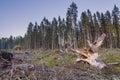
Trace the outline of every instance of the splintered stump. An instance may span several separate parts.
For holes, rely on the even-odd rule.
[[[68,50],[76,53],[78,54],[75,54],[79,57],[77,58],[76,61],[77,62],[83,61],[89,63],[91,65],[100,69],[104,68],[106,65],[104,62],[97,61],[99,60],[98,57],[98,52],[99,48],[102,44],[106,36],[106,34],[102,34],[97,40],[92,43],[88,40],[88,42],[87,40],[89,48],[83,50],[85,51],[83,52],[80,51],[75,49],[70,49]]]

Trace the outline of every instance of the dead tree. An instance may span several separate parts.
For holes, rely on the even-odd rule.
[[[78,59],[77,57],[76,62],[82,61],[86,62],[95,67],[97,67],[101,69],[106,66],[106,64],[102,62],[98,61],[98,51],[104,40],[106,36],[107,35],[103,33],[97,40],[92,43],[88,40],[87,40],[89,48],[85,49],[84,48],[84,52],[82,52],[78,50],[70,48],[69,51],[71,51],[77,53]]]

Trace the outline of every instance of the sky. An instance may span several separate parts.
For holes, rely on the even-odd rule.
[[[61,18],[65,18],[67,10],[72,2],[75,2],[77,4],[78,10],[78,17],[80,17],[81,13],[82,12],[87,10],[88,8],[93,13],[97,12],[95,11],[103,12],[103,13],[108,10],[111,12],[115,4],[120,8],[120,0],[0,0],[0,38],[3,37],[10,37],[10,35],[15,36],[13,37],[20,36],[24,36],[27,30],[27,29],[29,22],[32,22],[34,24],[36,21],[39,25],[41,21],[45,16],[49,21],[52,21],[53,17],[59,18],[57,17],[60,16]]]

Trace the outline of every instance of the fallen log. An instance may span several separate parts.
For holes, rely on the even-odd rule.
[[[103,68],[107,65],[103,62],[98,61],[98,52],[99,48],[102,44],[106,36],[107,35],[103,33],[99,38],[98,36],[98,39],[92,43],[88,40],[87,43],[88,41],[88,46],[90,46],[86,49],[84,49],[84,52],[82,52],[76,49],[71,49],[71,48],[67,50],[70,51],[77,53],[76,55],[79,57],[76,59],[76,63],[77,62],[83,61],[86,62],[95,67],[99,67],[97,68],[102,69]],[[81,58],[81,56],[82,56],[82,57]]]

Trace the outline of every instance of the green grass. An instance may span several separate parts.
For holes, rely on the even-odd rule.
[[[108,57],[106,58],[106,62],[110,62],[108,63],[113,62],[120,62],[120,53],[115,53],[117,54],[109,54],[105,57]]]
[[[116,54],[111,54],[107,56],[106,62],[108,63],[119,62],[120,62],[120,53],[114,53]],[[113,65],[113,68],[116,70],[114,71],[119,71],[120,73],[120,64],[116,65]]]
[[[100,59],[101,57],[105,63],[109,63],[120,62],[120,49],[107,49],[105,53],[101,53],[100,55]],[[111,65],[114,70],[120,72],[120,64],[116,65]]]
[[[74,61],[75,57],[71,54],[61,55],[57,53],[55,52],[57,51],[52,51],[48,53],[46,52],[47,53],[42,53],[34,56],[34,59],[38,60],[44,63],[46,67],[50,68],[51,67],[59,66],[60,67],[70,63]]]
[[[110,50],[112,49],[108,50],[110,49],[107,50],[103,53],[99,53],[100,58],[104,60],[103,61],[107,62],[108,63],[116,62],[120,62],[120,50],[116,49],[118,50],[114,49]]]
[[[74,63],[74,62],[76,58],[72,53],[64,54],[66,55],[61,55],[62,53],[59,54],[57,51],[58,50],[51,50],[53,51],[45,52],[40,54],[34,55],[34,59],[36,60],[37,64],[42,63],[40,62],[44,63],[44,65],[48,68],[54,67],[57,66],[61,67],[62,66],[68,65],[72,63]],[[113,51],[109,50],[107,50],[103,53],[101,53],[99,54],[100,58],[104,61],[103,62],[107,63],[120,62],[120,51],[118,50],[111,50]],[[113,65],[113,67],[116,71],[120,71],[120,65]]]

